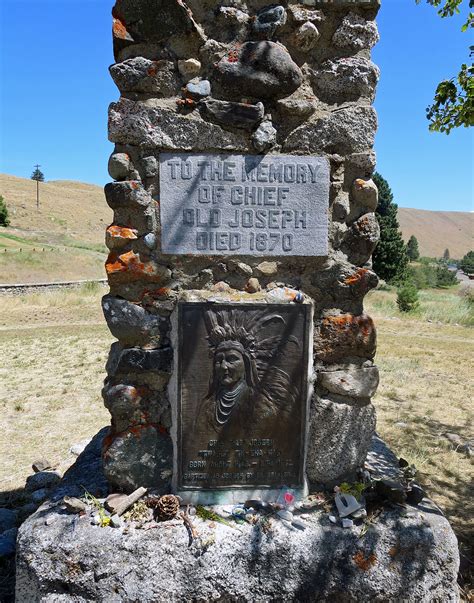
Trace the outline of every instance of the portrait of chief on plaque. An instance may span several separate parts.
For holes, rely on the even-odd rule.
[[[188,335],[196,334],[194,351],[183,345],[180,378],[181,426],[181,469],[182,483],[197,482],[199,486],[246,485],[261,482],[271,484],[297,480],[302,457],[302,427],[306,406],[306,372],[307,344],[304,327],[307,313],[305,306],[247,304],[238,306],[210,304],[185,304],[181,315]]]

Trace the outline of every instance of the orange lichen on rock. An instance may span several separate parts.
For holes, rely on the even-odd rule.
[[[331,361],[346,356],[364,356],[371,359],[375,354],[376,344],[376,330],[372,319],[365,314],[360,315],[346,314],[341,315],[329,316],[325,317],[319,326],[315,329],[314,346],[315,355],[319,359],[325,361]]]
[[[366,279],[369,272],[368,270],[364,268],[360,268],[359,270],[352,275],[348,277],[344,280],[344,284],[351,286],[356,285],[362,282]]]
[[[355,185],[358,189],[362,189],[367,185],[367,181],[363,179],[357,178],[354,183]]]
[[[153,261],[141,261],[140,256],[132,251],[130,251],[119,255],[117,252],[111,252],[108,257],[105,266],[110,283],[130,282],[142,280],[155,281],[161,281],[164,269]]]
[[[129,242],[138,238],[138,234],[137,230],[131,228],[114,225],[112,225],[107,228],[106,233],[106,243],[110,248],[121,247],[125,245]]]
[[[130,435],[132,437],[141,438],[144,431],[152,427],[158,433],[164,435],[168,435],[168,430],[161,424],[149,422],[151,423],[147,423],[139,424],[128,427],[125,431],[117,432],[111,432],[104,438],[102,446],[103,454],[105,455],[115,441],[120,438],[125,438]]]
[[[375,565],[377,561],[377,558],[375,554],[370,554],[367,558],[362,551],[358,551],[353,557],[354,563],[363,571],[367,571]]]
[[[172,290],[167,287],[162,287],[154,289],[146,289],[143,291],[142,298],[143,302],[147,298],[156,299],[160,299],[167,298],[170,294]]]
[[[128,32],[124,23],[118,17],[113,17],[113,27],[112,29],[114,37],[122,40],[133,41],[133,39]]]

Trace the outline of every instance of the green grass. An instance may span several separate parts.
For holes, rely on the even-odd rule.
[[[368,294],[365,303],[366,308],[369,313],[373,312],[388,317],[404,319],[417,319],[455,325],[474,326],[474,305],[467,295],[463,295],[460,287],[456,286],[448,289],[429,289],[419,291],[420,306],[414,311],[407,313],[400,312],[396,303],[396,289],[375,290]]]
[[[3,238],[20,243],[26,245],[31,245],[35,243],[35,239],[29,239],[22,237],[9,233],[4,232],[0,232],[0,239]]]
[[[45,243],[40,238],[36,237],[25,238],[14,234],[4,232],[0,232],[0,247],[2,238],[27,246],[36,246],[54,249],[59,246],[69,247],[74,249],[78,249],[106,254],[108,253],[107,247],[103,244],[97,244],[80,241],[64,236],[57,237],[57,243],[56,245]]]
[[[66,237],[62,237],[63,244],[68,247],[89,251],[97,252],[103,254],[107,254],[108,250],[105,244],[98,244],[90,243],[79,241]]]

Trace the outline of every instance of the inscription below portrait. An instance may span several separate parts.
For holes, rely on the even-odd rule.
[[[321,256],[327,255],[329,181],[329,166],[326,158],[275,155],[259,156],[177,154],[161,154],[160,159],[160,207],[162,230],[162,252],[172,254],[223,255],[280,255]]]
[[[238,305],[188,303],[180,306],[178,468],[178,488],[198,489],[298,486],[303,486],[303,456],[307,398],[308,330],[307,326],[309,306],[245,304]]]

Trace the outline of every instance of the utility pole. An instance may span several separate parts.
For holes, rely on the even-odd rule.
[[[36,196],[37,210],[39,210],[40,201],[39,192],[39,183],[43,181],[44,181],[44,175],[39,168],[42,167],[38,164],[35,164],[35,169],[31,177],[31,179],[36,180],[37,185],[36,186]]]
[[[36,194],[37,210],[39,210],[39,179],[37,179],[36,182]],[[41,166],[38,164],[37,164],[34,166],[38,171]]]

